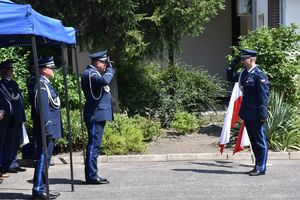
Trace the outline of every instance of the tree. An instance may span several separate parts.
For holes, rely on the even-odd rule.
[[[174,53],[180,50],[179,44],[184,37],[189,36],[197,36],[204,30],[204,26],[212,17],[216,16],[219,9],[224,9],[224,0],[161,0],[159,1],[151,0],[55,0],[41,1],[31,0],[16,0],[16,2],[31,4],[33,8],[48,16],[61,19],[67,26],[73,26],[78,30],[77,35],[77,40],[82,50],[93,51],[104,49],[108,49],[110,56],[115,62],[115,66],[121,66],[125,63],[136,61],[140,61],[146,58],[151,59],[163,56],[166,51],[169,55],[169,63],[173,65],[174,59],[173,60]],[[112,82],[113,90],[114,103],[118,109],[118,92],[116,79]]]
[[[139,60],[144,57],[152,58],[163,55],[166,50],[170,52],[169,57],[172,64],[173,62],[173,53],[180,50],[179,44],[184,37],[189,36],[197,36],[204,30],[204,26],[212,17],[216,16],[219,9],[224,9],[224,0],[163,0],[159,1],[149,0],[129,0],[125,1],[121,0],[55,0],[42,1],[30,0],[16,0],[16,2],[23,3],[28,3],[40,12],[48,16],[61,19],[67,26],[72,26],[78,29],[78,42],[83,49],[89,51],[107,48],[114,59],[118,63],[128,60],[135,59]]]

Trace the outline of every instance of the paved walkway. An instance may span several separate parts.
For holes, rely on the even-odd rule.
[[[244,162],[248,163],[249,160],[204,160],[184,161],[162,162],[129,162],[101,163],[99,166],[101,170],[101,175],[108,178],[111,182],[109,185],[85,185],[83,172],[84,166],[81,164],[74,164],[74,192],[71,192],[70,169],[68,164],[58,164],[51,167],[49,171],[50,183],[50,190],[59,191],[62,195],[57,199],[70,200],[158,200],[206,200],[210,199],[219,200],[229,200],[236,199],[251,200],[255,199],[266,200],[300,200],[300,169],[299,160],[269,160],[273,167],[269,167],[266,175],[257,177],[251,177],[243,173],[248,171],[252,168],[239,165]],[[30,199],[31,195],[33,169],[29,168],[25,173],[13,174],[0,185],[0,199]]]

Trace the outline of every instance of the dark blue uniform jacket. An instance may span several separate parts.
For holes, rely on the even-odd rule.
[[[1,129],[9,124],[10,113],[12,110],[11,105],[8,99],[6,98],[4,93],[0,87],[0,110],[3,110],[4,112],[4,117],[1,121],[0,119],[0,127]]]
[[[35,92],[34,90],[36,82],[36,79],[34,74],[31,74],[27,79],[27,88],[28,92],[29,100],[31,107],[31,118],[33,121],[38,120],[38,118],[37,113],[36,113],[34,104],[35,100]]]
[[[85,122],[108,121],[112,121],[113,119],[112,98],[110,92],[105,89],[105,85],[107,87],[113,78],[114,74],[115,74],[115,70],[110,66],[106,68],[106,71],[102,76],[94,66],[89,65],[81,75],[81,82],[83,91],[86,98],[86,101],[84,109],[84,118]]]
[[[17,83],[13,80],[9,80],[4,78],[2,78],[0,82],[1,82],[1,88],[4,92],[5,94],[5,89],[9,94],[6,93],[7,101],[8,99],[11,105],[11,115],[13,118],[14,123],[19,124],[20,124],[26,121],[26,117],[24,108],[22,100],[22,96]],[[15,100],[10,98],[11,97],[15,97],[18,95],[21,97]]]
[[[63,137],[62,136],[62,128],[61,113],[60,109],[59,98],[57,94],[47,78],[41,75],[40,80],[41,88],[42,104],[43,106],[44,118],[45,134],[50,136],[55,139]],[[35,109],[37,113],[38,118],[39,118],[40,106],[38,103],[38,97],[39,99],[38,90],[38,85],[36,84],[34,89],[35,93]],[[40,130],[40,121],[37,121],[35,127]]]
[[[268,115],[268,110],[269,88],[269,81],[267,77],[261,69],[256,65],[249,73],[246,69],[239,73],[234,73],[234,67],[229,67],[227,70],[227,80],[234,82],[239,82],[243,93],[243,97],[241,107],[239,113],[240,118],[244,120],[265,120]]]

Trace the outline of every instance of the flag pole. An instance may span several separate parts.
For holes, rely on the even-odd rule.
[[[251,155],[252,164],[254,165],[255,164],[254,155],[251,143],[251,141],[249,145],[250,149]]]

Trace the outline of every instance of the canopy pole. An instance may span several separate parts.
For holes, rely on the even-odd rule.
[[[76,45],[73,46],[75,57],[76,74],[77,81],[77,85],[79,97],[79,105],[81,121],[81,125],[82,139],[83,158],[83,159],[85,163],[85,154],[86,156],[85,151],[84,132],[83,129],[84,131],[83,119],[82,102],[81,89],[81,85],[79,77],[79,72],[78,61],[78,57],[77,52]]]
[[[73,162],[72,153],[73,149],[71,132],[70,119],[70,112],[69,99],[68,92],[67,77],[67,73],[65,60],[64,55],[64,43],[62,43],[61,46],[61,56],[63,71],[65,95],[66,110],[67,116],[67,120],[68,136],[69,144],[70,162],[71,182],[71,189],[73,193],[74,191],[74,184],[73,167]]]
[[[44,156],[46,162],[44,162],[44,167],[45,177],[47,196],[47,200],[49,200],[49,188],[48,169],[48,156],[46,139],[44,121],[44,108],[41,93],[41,86],[39,78],[40,77],[38,63],[37,51],[36,44],[36,40],[35,35],[32,35],[31,38],[32,47],[33,55],[35,70],[36,81],[38,88],[38,102],[40,106],[39,108],[40,124],[42,137],[42,141]]]

